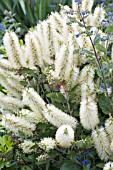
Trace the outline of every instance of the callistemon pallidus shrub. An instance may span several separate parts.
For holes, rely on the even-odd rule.
[[[0,94],[1,120],[1,125],[16,134],[24,134],[24,136],[19,142],[19,149],[22,149],[24,154],[35,154],[35,159],[38,163],[44,161],[47,159],[54,161],[55,158],[57,164],[59,154],[62,154],[62,159],[70,159],[67,154],[71,152],[71,160],[76,160],[75,155],[80,157],[75,162],[80,169],[81,165],[91,164],[92,160],[88,161],[86,157],[79,154],[91,149],[96,155],[94,148],[96,148],[97,153],[101,160],[105,161],[109,160],[113,152],[113,143],[112,139],[113,135],[113,110],[112,103],[113,99],[112,94],[112,69],[113,57],[112,36],[110,33],[112,27],[106,28],[101,27],[103,20],[106,20],[105,16],[105,12],[102,5],[95,8],[93,12],[92,8],[94,1],[92,0],[82,0],[81,4],[78,0],[72,0],[72,8],[62,5],[60,13],[54,11],[45,21],[40,21],[34,29],[30,29],[28,33],[25,36],[25,43],[22,43],[14,32],[8,31],[5,33],[3,40],[6,51],[5,57],[0,60],[0,78],[1,90]],[[106,120],[105,127],[100,127],[102,122]],[[109,162],[104,169],[108,166],[108,167],[113,164]],[[112,48],[111,56],[108,52]],[[54,157],[50,156],[53,152]],[[56,150],[56,159],[54,154]],[[101,126],[105,126],[103,122]]]

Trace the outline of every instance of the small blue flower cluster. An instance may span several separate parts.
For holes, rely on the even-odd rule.
[[[85,165],[89,164],[89,160],[87,159],[83,160],[80,162],[84,165]],[[82,154],[85,155],[91,155],[93,153],[90,151],[86,151]],[[76,157],[78,158],[76,159],[81,160],[82,158],[82,156],[80,155]]]
[[[91,151],[88,151],[84,152],[84,155],[92,154],[92,152]]]
[[[100,38],[101,43],[102,42],[106,40],[108,40],[109,42],[110,38],[108,35],[106,38]]]
[[[79,38],[79,34],[76,34],[75,37],[78,38]]]
[[[101,85],[101,89],[105,89],[104,85]],[[112,87],[109,85],[106,87],[109,89]]]
[[[75,3],[79,2],[77,1],[79,0],[74,0]]]
[[[86,13],[87,12],[82,12],[83,17]]]
[[[1,22],[0,25],[0,30],[5,30],[5,28]]]
[[[101,124],[104,128],[105,123],[103,122]]]
[[[83,56],[85,53],[83,50],[80,54]]]
[[[82,163],[84,166],[86,163],[86,166],[89,162],[87,158],[86,160],[83,160]]]

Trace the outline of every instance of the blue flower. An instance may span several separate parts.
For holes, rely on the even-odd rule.
[[[8,14],[7,13],[6,9],[4,12],[4,15]]]
[[[113,21],[113,16],[111,16],[110,19],[110,21]]]
[[[85,54],[83,50],[81,53],[81,55],[84,55]]]
[[[1,22],[0,25],[0,30],[5,30],[5,28]]]
[[[104,124],[106,123],[102,122],[101,124],[104,128]]]
[[[92,154],[91,150],[89,153],[90,154]]]
[[[78,0],[74,0],[74,2],[78,2]]]
[[[90,163],[89,162],[86,158],[85,163],[86,164]]]
[[[110,40],[110,37],[108,35],[106,39],[109,40]]]
[[[109,86],[108,84],[107,88],[111,88],[110,84]]]
[[[91,29],[90,34],[93,34],[93,30],[92,31]]]
[[[82,157],[83,156],[77,156],[77,158],[79,161]]]
[[[85,160],[83,160],[82,162],[83,166],[85,164]]]
[[[103,5],[106,3],[104,2],[100,3]]]
[[[111,51],[108,51],[108,54],[111,54]]]
[[[112,13],[113,12],[111,12],[106,13],[108,14],[109,17]]]
[[[11,23],[15,20],[13,18],[8,21]]]
[[[104,85],[101,85],[101,89],[104,89],[105,88]]]
[[[100,41],[104,41],[104,39],[102,38],[100,38]]]
[[[83,17],[86,13],[87,12],[82,12]]]
[[[102,69],[105,71],[108,69],[105,67]]]
[[[69,25],[69,22],[67,22],[66,25]]]
[[[37,25],[39,22],[39,20],[36,20]]]
[[[113,16],[111,16],[110,19],[110,21],[113,21]]]
[[[90,162],[86,159],[87,160],[83,160],[82,163],[84,165],[89,163]]]
[[[86,151],[85,153],[84,151],[84,155],[86,155],[90,153]]]
[[[79,38],[79,34],[74,35],[77,37],[75,38]]]

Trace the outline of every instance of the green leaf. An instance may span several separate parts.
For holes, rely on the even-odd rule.
[[[104,31],[107,33],[112,33],[113,31],[113,26],[108,26],[106,30]]]
[[[100,45],[102,44],[98,44],[96,45],[96,49],[97,49],[102,52],[105,52],[106,54],[107,51],[104,46]]]
[[[88,165],[84,165],[83,170],[90,170],[91,168],[90,169],[90,164],[86,164]]]
[[[70,161],[65,162],[61,167],[60,170],[82,170],[82,167],[75,163],[76,162]]]
[[[11,162],[5,162],[5,166],[8,167],[12,166],[11,165]]]
[[[21,170],[33,170],[31,168],[26,165],[22,167]]]
[[[50,164],[49,160],[46,165],[46,170],[49,170]]]
[[[88,50],[84,49],[84,53],[85,52],[90,55],[94,55],[94,53]]]
[[[4,168],[4,163],[1,159],[0,164],[0,169]]]
[[[100,41],[100,34],[97,34],[95,38],[94,39],[94,45],[98,44]]]
[[[96,167],[101,168],[103,169],[104,165],[104,163],[100,163],[96,165]]]
[[[51,92],[53,93],[48,93],[46,96],[55,101],[60,103],[64,101],[65,99],[63,95],[59,92]]]
[[[99,94],[98,97],[98,102],[99,106],[104,114],[109,115],[109,111],[110,113],[109,109],[109,105],[107,97],[106,98],[105,94]]]
[[[33,13],[33,8],[32,10],[30,2],[27,0],[25,1],[26,13],[26,14],[28,17],[29,22],[34,25],[35,23],[36,25],[36,20]]]
[[[3,137],[0,137],[0,145],[5,146],[5,141],[4,143]]]
[[[23,0],[19,0],[19,2],[24,14],[26,15],[26,11],[25,2]]]

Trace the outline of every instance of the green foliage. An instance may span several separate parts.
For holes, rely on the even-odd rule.
[[[9,160],[13,157],[11,157],[12,153],[13,145],[14,147],[14,142],[12,141],[10,136],[3,136],[1,137],[0,138],[0,170],[4,168],[12,167],[11,166],[11,161],[13,160]]]
[[[105,31],[107,32],[105,33],[113,33],[113,26],[108,26]]]
[[[5,10],[10,11],[14,14],[15,12],[15,20],[19,23],[21,23],[21,27],[23,28],[27,28],[32,27],[36,25],[37,20],[42,20],[46,19],[47,15],[51,13],[51,11],[58,10],[59,10],[59,3],[64,5],[64,4],[68,3],[67,4],[71,3],[71,0],[67,1],[67,0],[35,0],[29,1],[31,0],[6,0],[8,1],[1,0],[0,3],[0,13],[3,18],[3,14]]]
[[[6,137],[8,136],[2,136],[4,137],[0,137],[0,153],[2,154],[6,154],[7,153],[12,149],[13,143],[11,140],[10,136]]]
[[[70,161],[68,161],[64,163],[63,164],[60,169],[61,170],[82,170],[82,167],[75,163],[76,162]]]
[[[106,53],[107,51],[104,46],[100,45],[102,44],[98,44],[94,47],[97,47],[95,48],[102,52]]]
[[[52,100],[57,102],[60,103],[64,102],[65,98],[64,97],[61,93],[57,92],[51,92],[53,93],[48,93],[47,96],[48,97],[52,99]]]

